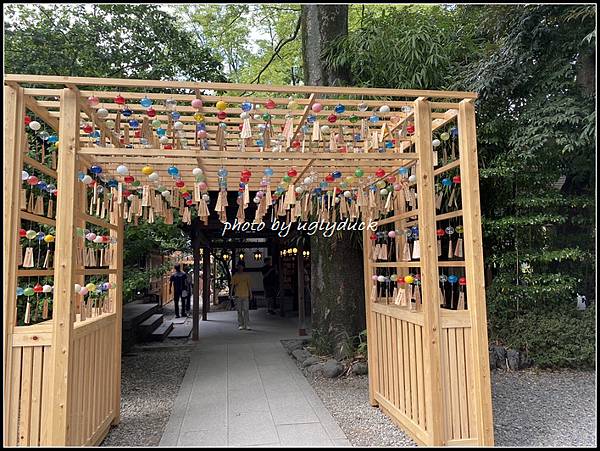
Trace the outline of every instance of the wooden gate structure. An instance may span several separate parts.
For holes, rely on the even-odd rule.
[[[264,171],[272,179],[284,177],[286,192],[274,192],[271,214],[288,221],[307,220],[308,210],[322,220],[350,219],[377,222],[376,230],[364,228],[365,297],[367,316],[370,402],[384,411],[418,443],[428,445],[493,445],[493,431],[488,357],[474,101],[476,93],[348,87],[286,86],[25,75],[5,75],[4,198],[4,445],[97,445],[119,419],[123,224],[162,215],[168,223],[172,206],[189,221],[191,203],[203,204],[197,174],[203,173],[204,191],[238,191],[238,180],[221,172]],[[125,164],[131,177],[143,181],[152,167],[154,187],[132,185],[114,171]],[[193,203],[178,201],[176,183],[194,187]],[[255,184],[271,200],[271,187]],[[40,251],[54,257],[40,264]],[[256,195],[257,212],[264,197]],[[25,115],[36,122],[26,125]]]

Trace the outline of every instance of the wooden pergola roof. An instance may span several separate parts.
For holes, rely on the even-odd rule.
[[[67,87],[77,90],[80,97],[81,119],[101,132],[104,144],[99,146],[89,134],[81,131],[79,154],[88,165],[100,165],[106,174],[115,174],[116,166],[124,164],[136,179],[146,180],[140,169],[150,165],[160,176],[160,184],[173,185],[173,177],[166,172],[168,167],[177,166],[181,179],[189,186],[194,183],[193,168],[200,167],[205,173],[210,191],[218,190],[218,171],[222,166],[228,170],[228,190],[238,191],[240,171],[247,169],[252,171],[250,188],[257,189],[265,167],[273,168],[271,180],[277,183],[292,167],[298,171],[293,184],[310,171],[316,171],[321,179],[334,170],[341,171],[344,176],[353,174],[356,168],[362,168],[366,177],[359,182],[372,183],[377,179],[372,175],[380,167],[388,174],[404,166],[411,166],[417,159],[413,146],[416,136],[399,136],[396,132],[412,120],[413,113],[405,107],[412,107],[417,98],[429,98],[432,111],[432,130],[442,127],[458,115],[458,100],[477,98],[477,94],[467,92],[309,86],[283,86],[219,83],[118,79],[7,74],[5,84],[25,86],[26,106],[51,126],[58,128],[61,89]],[[242,102],[251,102],[255,108],[250,114],[271,113],[275,136],[286,121],[285,115],[293,117],[294,139],[298,139],[309,114],[315,115],[321,125],[329,125],[333,132],[343,134],[345,143],[351,143],[360,125],[349,121],[352,114],[362,120],[376,113],[380,120],[370,130],[381,130],[382,141],[395,139],[394,147],[386,150],[366,148],[360,143],[346,153],[328,151],[329,138],[311,144],[310,133],[306,139],[303,151],[284,146],[278,151],[262,149],[255,144],[257,126],[265,121],[251,119],[254,136],[242,152],[240,133]],[[173,99],[177,101],[176,111],[180,113],[187,145],[182,146],[180,140],[172,138],[173,149],[165,149],[163,145],[142,145],[127,120],[135,117],[141,125],[146,116],[144,107],[138,102],[145,97],[152,100],[157,119],[166,125],[170,116],[164,100]],[[130,118],[121,118],[120,135],[106,126],[106,119],[115,120],[123,106],[113,100],[119,94],[134,113]],[[196,139],[196,112],[202,113],[208,136],[208,150],[202,149]],[[214,104],[220,100],[228,102],[227,117],[221,121],[216,115],[218,111]],[[343,104],[346,109],[333,125],[326,119],[338,104]],[[217,144],[217,130],[221,122],[227,125],[224,145]],[[98,107],[109,110],[108,118],[100,119],[96,113]],[[190,105],[193,99],[202,99],[203,106],[199,111]],[[91,107],[86,100],[91,96],[99,97],[100,104]],[[324,106],[320,113],[311,112],[311,106],[317,102]],[[270,99],[276,104],[274,109],[266,109],[265,102]],[[295,109],[287,108],[291,97],[299,107]],[[390,112],[378,112],[382,104],[390,107]],[[361,102],[369,107],[365,112],[357,109]],[[134,145],[127,149],[121,139]]]

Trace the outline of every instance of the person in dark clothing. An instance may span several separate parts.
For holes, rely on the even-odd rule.
[[[174,293],[175,313],[177,318],[180,318],[179,311],[179,301],[181,304],[182,316],[186,316],[186,309],[185,302],[184,298],[182,294],[187,287],[187,274],[180,270],[180,265],[176,264],[174,267],[175,271],[170,278],[170,292]]]
[[[273,266],[271,257],[267,257],[265,260],[265,265],[261,270],[263,277],[263,284],[265,293],[265,297],[267,301],[267,312],[270,314],[275,314],[274,308],[278,290],[279,282],[279,278],[278,274],[277,269]]]
[[[186,283],[187,287],[184,291],[185,296],[185,301],[186,309],[188,313],[191,312],[191,301],[193,286],[193,270],[190,269],[188,272],[184,271],[186,274]]]

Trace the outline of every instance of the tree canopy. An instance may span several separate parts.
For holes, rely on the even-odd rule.
[[[221,65],[212,49],[200,44],[193,32],[188,31],[171,15],[160,9],[157,5],[97,4],[36,5],[9,5],[5,7],[5,72],[19,73],[100,77],[127,77],[145,79],[176,79],[225,81]]]

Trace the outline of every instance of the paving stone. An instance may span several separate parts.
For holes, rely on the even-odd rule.
[[[177,445],[180,446],[200,446],[204,447],[217,446],[227,446],[227,429],[223,427],[219,428],[212,428],[209,430],[205,430],[182,433],[179,437]]]
[[[278,435],[269,412],[249,412],[249,413],[230,414],[228,424],[228,440],[229,446],[241,446],[258,445],[268,443],[273,443],[279,441]]]
[[[200,323],[200,344],[191,354],[191,362],[177,397],[177,402],[164,433],[164,441],[172,446],[174,439],[173,434],[178,433],[177,446],[333,446],[333,439],[346,437],[333,427],[335,421],[318,401],[318,397],[279,341],[287,337],[292,338],[296,333],[297,323],[286,320],[267,322],[251,313],[251,324],[256,330],[241,335],[236,326],[237,312],[215,312],[208,315],[216,320]],[[281,428],[285,443],[278,432]]]
[[[294,424],[288,425],[278,425],[277,430],[282,446],[296,446],[300,447],[319,446],[332,446],[333,443],[320,423],[316,422],[317,423]]]

